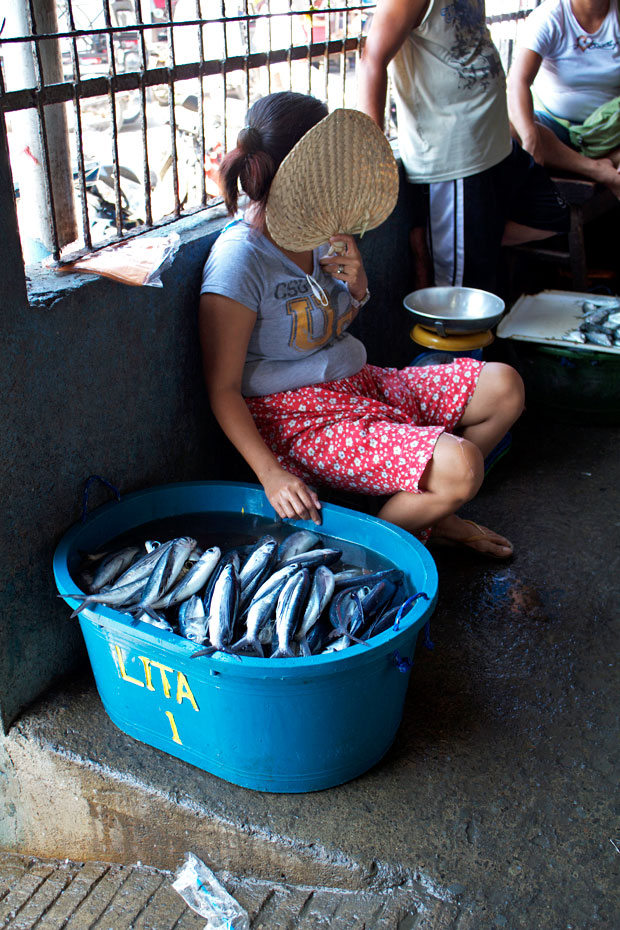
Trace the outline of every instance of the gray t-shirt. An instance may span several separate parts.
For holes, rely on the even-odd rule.
[[[366,362],[366,350],[361,342],[345,331],[354,316],[347,286],[322,270],[318,260],[328,249],[327,245],[314,251],[313,279],[318,296],[313,293],[312,283],[299,267],[265,236],[252,229],[245,220],[235,220],[221,232],[212,247],[204,267],[201,292],[219,294],[237,301],[258,315],[249,343],[242,381],[242,393],[246,396],[260,396],[346,377],[358,372]],[[327,300],[327,305],[321,305],[319,284]]]

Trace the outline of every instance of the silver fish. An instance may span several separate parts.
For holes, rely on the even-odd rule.
[[[200,645],[204,644],[207,640],[209,631],[206,617],[202,600],[198,595],[195,594],[183,602],[179,608],[178,616],[179,630],[184,637]]]
[[[321,653],[323,655],[332,653],[343,650],[349,647],[351,643],[351,640],[349,636],[344,635],[323,649]]]
[[[172,626],[163,616],[152,611],[150,614],[143,612],[137,615],[133,619],[134,623],[138,621],[146,622],[155,627],[170,632],[174,631]]]
[[[330,548],[323,548],[308,551],[288,558],[283,561],[281,567],[296,562],[310,569],[318,567],[320,565],[330,565],[338,561],[342,555],[342,550]]]
[[[589,343],[607,347],[613,346],[613,337],[608,333],[595,330],[590,330],[585,333],[587,342]]]
[[[584,313],[584,322],[592,324],[601,324],[606,320],[609,314],[609,308],[604,306],[600,306]]]
[[[364,620],[363,601],[371,595],[374,588],[362,587],[346,589],[338,594],[330,606],[329,618],[334,628],[328,639],[333,639],[337,636],[345,636],[350,640],[360,644],[364,642],[357,634]],[[385,585],[384,581],[377,584]]]
[[[594,301],[588,300],[583,302],[582,307],[582,313],[586,315],[600,311],[604,311],[606,313],[613,311],[620,310],[620,304],[616,301],[611,302],[607,301],[602,303],[598,303]]]
[[[276,561],[278,544],[274,537],[267,534],[259,540],[241,570],[239,577],[241,592],[240,606],[242,610],[249,604],[254,594],[265,579]]]
[[[373,620],[368,628],[362,633],[361,638],[365,641],[378,634],[385,631],[393,626],[399,611],[402,605],[400,605],[391,608],[379,615]]]
[[[329,612],[329,618],[333,627],[341,633],[345,632],[351,619],[358,608],[358,603],[370,593],[373,587],[372,583],[371,585],[360,585],[353,587],[349,587],[337,593],[331,602]]]
[[[120,576],[115,581],[114,586],[123,586],[140,578],[147,579],[161,555],[172,546],[174,540],[172,539],[156,547],[135,562]]]
[[[586,340],[586,336],[580,329],[575,329],[570,331],[563,336],[564,340],[576,343],[585,344]]]
[[[141,598],[147,579],[140,578],[126,585],[112,588],[92,594],[70,594],[65,596],[81,599],[82,603],[71,613],[70,618],[77,616],[82,610],[93,605],[100,604],[120,609],[133,605]]]
[[[233,564],[238,576],[241,566],[241,559],[237,550],[231,550],[222,557],[208,580],[203,597],[203,601],[206,615],[209,615],[212,592],[216,581],[223,570],[228,564]]]
[[[317,534],[308,530],[299,530],[284,539],[279,548],[278,553],[278,561],[282,563],[294,556],[312,549],[318,546],[321,542],[321,537]]]
[[[293,575],[286,583],[279,596],[276,607],[276,630],[277,648],[272,654],[271,658],[286,658],[295,656],[291,645],[304,608],[310,584],[310,571],[306,568],[302,568]]]
[[[389,580],[399,585],[403,580],[404,576],[403,570],[395,568],[383,569],[374,572],[360,573],[352,577],[344,577],[340,581],[340,574],[344,575],[346,573],[340,573],[336,575],[336,590],[342,590],[348,587],[350,588],[362,585],[370,587],[382,580]]]
[[[196,545],[196,540],[189,537],[180,537],[172,541],[170,548],[160,547],[159,551],[164,550],[158,558],[148,579],[141,598],[136,608],[136,612],[143,610],[148,611],[154,609],[153,605],[163,597],[175,582],[189,554]]]
[[[335,590],[335,576],[327,566],[321,565],[316,570],[313,577],[307,604],[305,611],[295,638],[299,642],[304,641],[308,633],[330,600]]]
[[[291,576],[300,569],[294,563],[276,572],[262,584],[254,596],[249,606],[246,624],[246,634],[231,647],[236,652],[249,649],[259,656],[264,656],[260,638],[260,632],[273,615],[280,594],[284,586]]]
[[[218,576],[214,584],[211,596],[208,622],[210,646],[205,649],[193,654],[192,658],[204,655],[209,655],[216,651],[231,653],[232,651],[229,647],[232,637],[234,624],[239,603],[240,587],[239,577],[235,566],[232,562],[228,562]]]
[[[258,637],[260,646],[271,645],[275,635],[276,620],[275,616],[270,617],[260,631]]]
[[[221,550],[217,547],[212,547],[204,552],[188,571],[165,596],[153,604],[153,609],[165,609],[176,605],[196,594],[207,582],[219,561],[221,556]]]
[[[155,540],[146,540],[144,544],[145,549],[147,554],[160,547],[162,542]]]
[[[620,312],[609,313],[605,324],[613,329],[620,327]]]
[[[126,547],[116,552],[109,554],[102,559],[94,573],[90,588],[91,593],[95,593],[106,585],[115,581],[133,562],[141,551],[139,547],[134,546],[130,547]]]

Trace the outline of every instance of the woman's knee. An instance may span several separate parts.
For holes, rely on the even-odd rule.
[[[476,495],[482,483],[484,475],[484,460],[479,448],[475,444],[455,435],[444,433],[439,438],[435,446],[433,457],[420,483],[421,490],[427,490],[446,498],[455,510]]]
[[[520,375],[512,366],[499,362],[487,362],[481,374],[480,378],[484,377],[483,388],[493,403],[493,407],[506,415],[512,415],[516,420],[523,411],[525,400],[525,391],[523,381]]]

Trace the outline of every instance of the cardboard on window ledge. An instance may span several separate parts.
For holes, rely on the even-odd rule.
[[[55,266],[55,270],[63,273],[74,272],[85,272],[108,277],[119,282],[136,286],[148,285],[162,288],[161,274],[171,263],[181,242],[178,233],[171,233],[165,236],[137,237],[127,241],[107,246],[72,262]]]

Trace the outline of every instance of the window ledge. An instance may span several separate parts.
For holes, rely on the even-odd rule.
[[[96,286],[103,276],[82,272],[58,272],[52,268],[37,264],[25,266],[29,305],[34,308],[49,309],[72,293],[86,286]],[[190,243],[222,229],[229,218],[223,205],[217,205],[209,209],[178,220],[168,225],[151,230],[143,235],[150,237],[165,235],[169,231],[177,232],[181,240],[179,251]],[[131,286],[113,282],[122,287]]]

